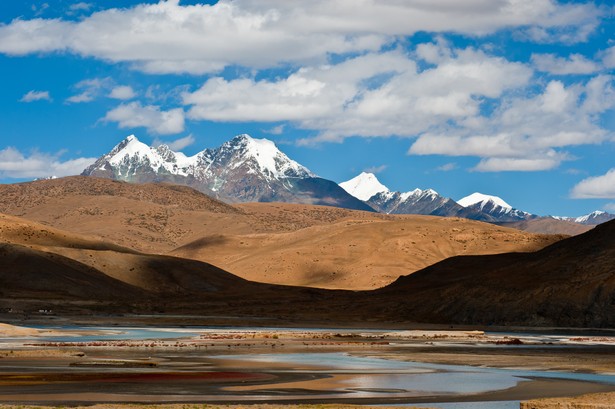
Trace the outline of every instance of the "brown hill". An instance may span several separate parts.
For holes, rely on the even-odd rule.
[[[245,316],[265,323],[275,320],[310,321],[330,325],[341,325],[353,322],[415,322],[455,324],[609,327],[615,326],[615,221],[603,224],[582,235],[563,240],[534,253],[510,253],[497,255],[453,257],[405,277],[382,289],[363,292],[322,290],[252,283],[205,263],[172,257],[141,254],[66,233],[12,217],[0,219],[0,232],[14,241],[9,243],[0,236],[0,308],[18,308],[30,311],[48,307],[61,314],[122,313],[156,313],[165,312],[199,317],[208,316]],[[22,230],[41,234],[19,235],[11,227],[20,222]],[[28,242],[26,247],[16,241]]]
[[[450,258],[411,275],[403,277],[384,289],[378,291],[374,304],[382,306],[384,315],[396,314],[401,319],[410,319],[428,322],[487,324],[553,325],[560,326],[601,327],[615,325],[615,220],[598,226],[586,233],[561,241],[534,253],[515,253],[485,256],[466,256]]]
[[[533,251],[560,239],[555,236],[538,236],[474,221],[410,215],[385,215],[330,207],[273,203],[254,203],[230,206],[189,188],[162,184],[138,185],[89,177],[70,177],[61,179],[0,186],[0,211],[17,215],[64,230],[146,253],[169,254],[211,263],[249,280],[288,285],[314,286],[327,288],[369,289],[386,285],[398,277],[452,256],[463,254],[486,254],[513,251]],[[110,255],[103,254],[93,257],[86,253],[54,250],[98,269],[115,264]]]
[[[283,287],[273,289],[269,285],[249,282],[206,263],[166,256],[143,254],[95,239],[91,239],[11,216],[0,215],[0,308],[33,311],[40,309],[50,309],[60,312],[76,313],[102,311],[117,313],[134,311],[159,312],[169,308],[191,311],[193,303],[198,305],[200,299],[204,299],[210,310],[214,304],[218,308],[224,309],[229,301],[255,294],[274,300],[283,299],[287,295]],[[302,290],[291,289],[288,294],[293,297]]]
[[[361,289],[373,289],[389,284],[401,275],[405,275],[452,256],[464,254],[487,254],[514,251],[530,251],[541,248],[557,240],[554,236],[535,235],[460,218],[443,218],[428,216],[401,216],[384,220],[373,219],[355,220],[349,218],[330,224],[313,226],[290,232],[269,234],[227,235],[222,234],[206,236],[177,249],[170,254],[181,257],[204,260],[252,281],[326,288]]]
[[[532,219],[508,223],[498,223],[502,226],[521,230],[532,233],[545,234],[558,234],[572,236],[584,233],[592,229],[594,226],[570,222],[571,221],[558,220],[548,217]]]

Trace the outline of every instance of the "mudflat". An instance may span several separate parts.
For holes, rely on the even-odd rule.
[[[494,333],[472,330],[412,330],[229,328],[112,327],[101,328],[55,328],[52,334],[48,328],[38,328],[35,335],[16,331],[12,337],[5,335],[0,346],[0,402],[11,404],[79,405],[128,403],[191,404],[260,403],[264,402],[315,404],[399,404],[451,402],[511,401],[564,396],[573,397],[581,394],[615,392],[615,337],[607,335],[575,335]]]

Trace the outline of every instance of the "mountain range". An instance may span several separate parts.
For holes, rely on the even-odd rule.
[[[546,219],[557,222],[565,222],[593,226],[614,219],[615,215],[600,211],[596,211],[584,216],[576,217],[561,217],[547,216],[543,217],[514,208],[505,201],[499,197],[475,192],[457,201],[443,196],[432,189],[416,189],[406,192],[397,192],[391,191],[377,179],[373,173],[362,172],[358,176],[340,184],[348,193],[363,201],[379,212],[390,214],[418,214],[466,218],[500,224],[512,224],[522,222],[542,220],[543,225]]]
[[[265,139],[255,139],[245,134],[239,135],[215,149],[207,149],[189,157],[180,152],[174,152],[166,145],[151,147],[141,142],[133,135],[129,136],[87,168],[81,175],[100,177],[136,183],[155,182],[165,182],[189,186],[211,196],[230,203],[243,202],[284,202],[308,204],[326,205],[358,210],[373,211],[369,206],[347,193],[334,182],[316,176],[306,168],[289,158],[277,148],[273,142]]]
[[[189,186],[206,194],[229,203],[250,202],[279,202],[324,205],[390,214],[414,214],[464,218],[511,226],[541,232],[577,233],[572,224],[592,226],[614,219],[615,215],[599,211],[578,217],[542,217],[512,207],[501,198],[476,192],[457,201],[443,196],[432,189],[416,189],[406,192],[392,192],[379,181],[374,174],[364,172],[354,178],[339,184],[318,176],[280,151],[272,141],[265,139],[256,139],[245,134],[237,136],[214,149],[206,149],[192,156],[171,150],[167,145],[152,147],[141,142],[133,135],[127,137],[85,170],[81,175],[101,177],[136,183],[155,182],[165,182]]]

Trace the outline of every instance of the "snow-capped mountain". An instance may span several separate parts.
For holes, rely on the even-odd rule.
[[[490,217],[479,212],[474,212],[464,208],[451,199],[442,196],[432,189],[417,189],[407,192],[393,192],[380,182],[374,174],[364,172],[356,177],[340,184],[347,192],[364,201],[378,212],[390,214],[415,214],[445,216],[455,216],[487,221],[491,221]]]
[[[493,217],[498,222],[511,222],[525,220],[537,217],[537,216],[531,214],[514,208],[502,199],[496,196],[487,195],[477,192],[476,192],[457,201],[458,204],[468,209],[485,213]]]
[[[133,135],[129,136],[84,171],[83,175],[109,178],[137,183],[152,182],[166,182],[187,185],[205,193],[230,202],[274,201],[328,205],[363,210],[373,210],[331,181],[317,177],[305,167],[291,159],[278,149],[274,143],[266,139],[256,139],[244,134],[239,135],[215,149],[207,149],[189,157],[180,152],[174,152],[166,145],[151,147],[141,142]]]
[[[615,215],[608,213],[604,211],[595,211],[584,216],[574,217],[566,217],[550,216],[553,218],[559,220],[567,221],[590,226],[596,225],[615,219]]]
[[[388,188],[379,182],[376,176],[372,173],[362,172],[361,174],[345,182],[340,183],[339,186],[343,188],[347,192],[353,196],[363,201],[367,201],[373,196],[378,193],[390,192]]]

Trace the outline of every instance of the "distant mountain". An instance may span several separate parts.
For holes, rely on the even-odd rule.
[[[474,193],[459,200],[457,203],[465,208],[479,212],[485,213],[491,216],[498,222],[512,222],[526,220],[538,217],[527,212],[515,209],[499,197],[487,195],[477,192]]]
[[[565,217],[551,216],[553,219],[566,221],[580,224],[589,226],[593,226],[615,219],[615,215],[602,211],[595,211],[591,213],[583,216],[575,217]]]
[[[421,190],[417,189],[407,192],[392,192],[378,180],[374,174],[364,172],[356,177],[340,184],[349,194],[364,201],[371,207],[381,213],[394,214],[416,214],[455,217],[460,217],[484,221],[495,221],[492,217],[479,211],[477,212],[471,209],[466,209],[451,199],[440,195],[432,189]]]
[[[389,192],[389,189],[381,183],[373,173],[363,172],[361,174],[345,182],[340,183],[339,186],[341,187],[351,195],[363,201],[367,201],[373,196],[378,193]]]
[[[279,150],[273,142],[266,139],[255,139],[246,134],[237,136],[216,149],[207,149],[189,157],[180,152],[174,152],[166,145],[151,147],[141,142],[132,134],[86,169],[81,175],[100,177],[137,183],[152,182],[166,182],[189,186],[207,194],[228,202],[270,202],[275,201],[297,203],[327,205],[360,210],[373,211],[369,206],[349,194],[334,182],[318,177],[303,166],[292,160]]]

